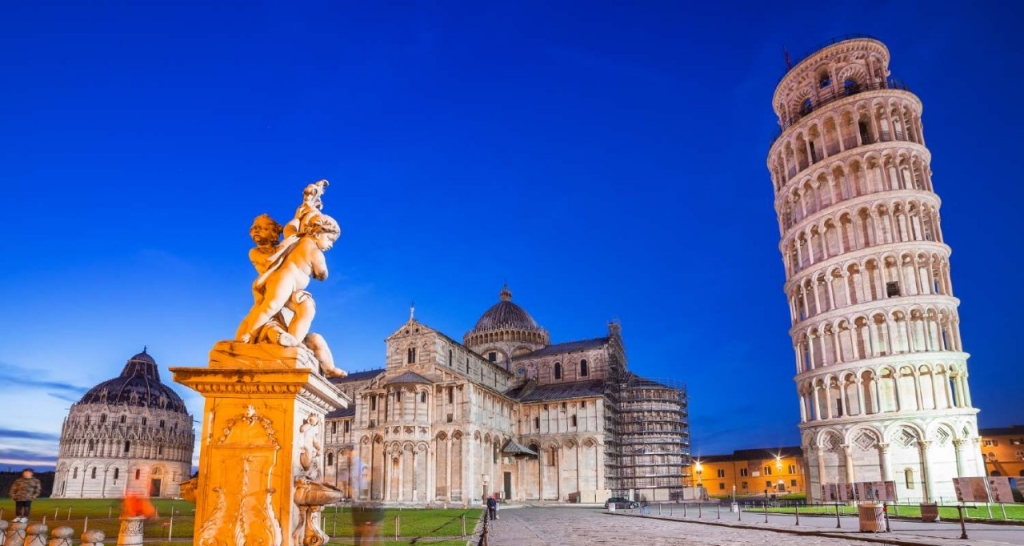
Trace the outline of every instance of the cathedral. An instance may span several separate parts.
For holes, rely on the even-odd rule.
[[[690,461],[687,399],[684,387],[641,378],[629,371],[619,325],[610,323],[606,336],[552,345],[548,332],[517,304],[507,286],[500,293],[500,301],[485,312],[461,343],[416,320],[413,316],[386,339],[386,367],[333,380],[353,401],[350,407],[327,415],[323,480],[344,490],[351,499],[410,505],[475,504],[494,494],[507,500],[599,503],[616,494],[657,501],[679,498]]]
[[[179,483],[190,478],[195,437],[192,417],[188,412],[182,399],[171,389],[161,382],[156,362],[145,350],[129,359],[119,376],[96,385],[72,406],[62,429],[52,498],[122,498],[127,492],[155,497],[179,497]]]

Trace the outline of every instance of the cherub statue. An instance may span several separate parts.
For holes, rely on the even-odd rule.
[[[301,343],[311,350],[320,363],[322,371],[329,377],[344,377],[345,373],[334,366],[333,357],[323,337],[308,331],[316,310],[311,294],[305,291],[310,276],[322,280],[328,275],[323,252],[330,248],[340,232],[336,222],[315,208],[316,216],[307,216],[303,233],[291,236],[285,245],[278,245],[283,228],[266,214],[256,217],[249,233],[257,246],[250,250],[249,257],[260,276],[253,284],[254,306],[240,325],[236,335],[238,341],[275,343],[285,346],[297,346]]]
[[[327,180],[321,180],[306,186],[304,190],[303,195],[303,203],[297,209],[294,218],[285,225],[284,230],[284,236],[288,238],[305,231],[305,223],[317,215],[319,215],[323,205],[322,198],[326,188],[329,184]]]

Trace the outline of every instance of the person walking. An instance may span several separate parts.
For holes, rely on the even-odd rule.
[[[486,505],[487,505],[488,515],[490,520],[493,521],[496,519],[497,509],[498,503],[494,496],[488,498]]]
[[[30,514],[32,501],[36,499],[41,493],[41,484],[39,480],[33,476],[34,472],[32,468],[27,468],[22,471],[22,475],[10,486],[9,496],[15,501],[16,509],[16,516],[13,522],[28,522],[28,518]]]

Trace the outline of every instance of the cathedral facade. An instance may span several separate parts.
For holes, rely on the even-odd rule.
[[[398,504],[475,504],[492,495],[515,501],[602,502],[614,494],[667,500],[680,493],[689,457],[686,390],[641,378],[629,372],[619,326],[613,323],[604,337],[551,345],[549,334],[522,308],[513,303],[507,287],[500,292],[500,301],[486,312],[460,343],[412,318],[386,339],[386,367],[353,374],[334,382],[354,400],[351,407],[327,415],[325,449],[325,481],[344,489],[350,498]]]
[[[145,350],[128,360],[121,374],[90,389],[71,409],[62,429],[52,498],[120,498],[129,493],[171,498],[179,496],[179,484],[190,477],[195,436],[192,417],[188,412],[182,399],[160,380],[157,363]]]

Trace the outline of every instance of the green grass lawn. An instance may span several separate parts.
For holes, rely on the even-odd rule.
[[[920,518],[920,509],[918,505],[901,505],[899,506],[890,506],[889,511],[890,516],[894,516]],[[989,519],[989,509],[983,505],[977,506],[966,506],[964,514],[965,518],[985,520]],[[1024,505],[1018,504],[1005,504],[1006,521],[1024,521]],[[834,515],[836,510],[834,504],[824,506],[803,506],[799,508],[800,513],[809,515],[816,514]],[[940,519],[955,520],[959,519],[958,510],[954,507],[939,507]],[[992,521],[1003,521],[1003,512],[999,505],[991,505]],[[773,513],[794,513],[795,509],[791,507],[769,507],[768,512]],[[857,513],[857,507],[841,505],[839,507],[840,514],[847,515],[853,515]],[[761,512],[763,508],[751,508],[750,511]]]
[[[462,519],[464,515],[467,535],[472,533],[482,513],[482,509],[404,509],[390,508],[385,510],[385,517],[380,531],[383,537],[394,537],[397,515],[400,540],[380,544],[396,545],[427,544],[438,546],[464,546],[465,540],[443,540],[435,537],[459,537],[462,533]],[[47,525],[51,530],[60,526],[71,526],[75,531],[75,538],[79,537],[84,529],[88,517],[88,529],[102,529],[112,544],[120,525],[118,518],[121,502],[116,499],[69,500],[61,499],[39,499],[32,504],[31,522],[41,522],[45,516]],[[193,513],[194,505],[185,501],[160,499],[152,501],[159,515],[146,521],[144,535],[147,539],[170,538],[179,546],[190,541],[193,534]],[[334,538],[330,542],[341,544],[350,541],[352,524],[349,507],[327,507],[323,515],[324,530]],[[3,519],[10,521],[14,513],[14,501],[6,498],[0,500]],[[146,545],[171,544],[153,542]]]

